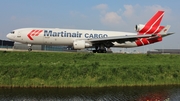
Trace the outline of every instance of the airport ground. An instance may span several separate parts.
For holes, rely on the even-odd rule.
[[[100,87],[123,86],[143,86],[166,85],[180,85],[180,55],[162,54],[106,54],[80,53],[58,52],[31,52],[9,51],[0,51],[0,86],[3,87]]]

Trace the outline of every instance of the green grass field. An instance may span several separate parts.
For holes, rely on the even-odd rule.
[[[143,54],[104,54],[82,53],[74,53],[52,52],[6,52],[0,51],[0,86],[3,87],[89,87],[124,86],[142,86],[165,85],[170,85],[174,84],[179,85],[180,83],[180,55],[155,55],[149,54],[151,55]]]

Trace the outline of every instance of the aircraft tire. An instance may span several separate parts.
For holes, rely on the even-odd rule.
[[[97,50],[93,50],[93,53],[97,53]]]
[[[29,48],[28,50],[29,52],[32,51],[32,48]]]

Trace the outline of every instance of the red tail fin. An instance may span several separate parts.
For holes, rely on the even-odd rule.
[[[164,11],[158,11],[145,25],[146,26],[159,26],[161,21],[164,14]]]
[[[160,26],[160,24],[164,14],[164,11],[158,11],[144,26],[139,32],[138,30],[139,34],[152,34],[159,33],[164,27],[165,26]]]

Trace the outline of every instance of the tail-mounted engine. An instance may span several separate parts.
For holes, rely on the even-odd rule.
[[[140,31],[144,28],[145,25],[141,24],[135,26],[135,31],[139,32]]]
[[[152,34],[156,34],[160,32],[164,27],[165,26],[147,26],[146,24],[146,26],[142,24],[137,25],[135,27],[135,31],[139,32],[140,33]]]

